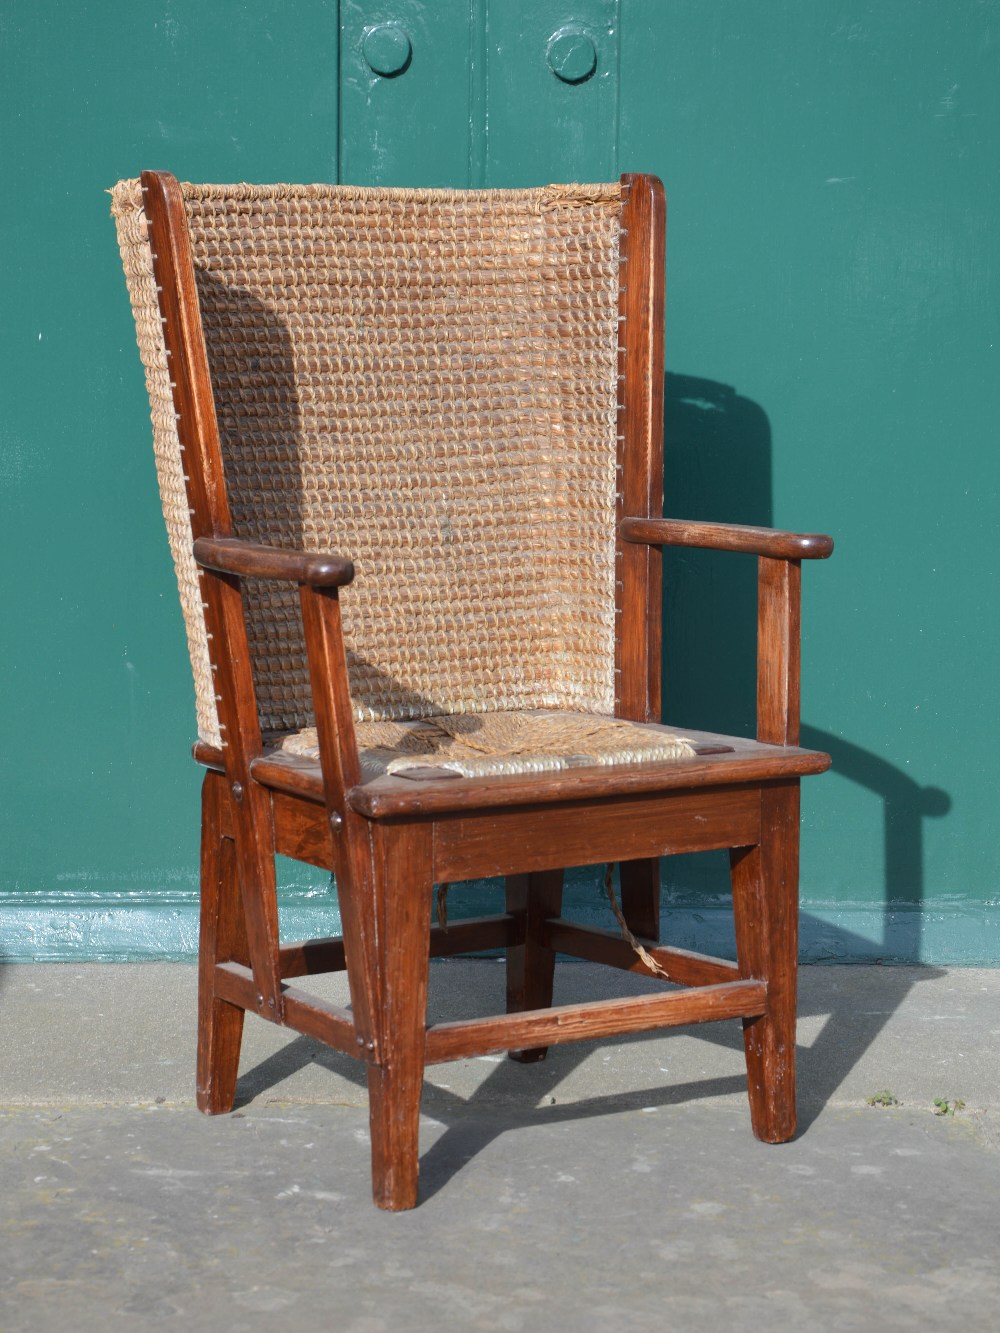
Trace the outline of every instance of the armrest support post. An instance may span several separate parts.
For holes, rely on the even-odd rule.
[[[798,560],[760,556],[758,563],[757,700],[757,739],[762,742],[792,746],[799,744],[800,706],[800,608],[801,566]]]
[[[381,986],[377,947],[379,931],[371,888],[373,872],[367,820],[348,806],[347,791],[360,783],[361,776],[337,587],[314,588],[301,583],[300,596],[327,812],[330,819],[333,856],[358,1038],[377,1056],[381,1041],[378,1008],[371,1008],[371,997],[379,995]]]
[[[757,697],[757,740],[784,746],[798,746],[800,729],[801,595],[801,559],[826,559],[833,551],[833,539],[823,534],[804,534],[759,527],[658,518],[625,517],[620,524],[624,542],[664,546],[679,546],[756,554],[758,558]]]
[[[343,798],[347,791],[360,782],[360,770],[349,685],[338,593],[335,587],[319,589],[302,584],[299,590],[313,702],[327,801],[332,813],[344,814]]]

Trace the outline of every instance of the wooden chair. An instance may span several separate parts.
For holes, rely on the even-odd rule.
[[[793,1136],[799,777],[826,769],[829,757],[798,748],[800,559],[829,556],[830,538],[662,518],[663,263],[665,199],[656,178],[629,174],[613,185],[488,192],[376,190],[330,186],[192,186],[150,171],[114,188],[113,205],[152,406],[158,473],[182,597],[196,686],[203,788],[197,1105],[209,1114],[233,1108],[244,1013],[256,1013],[364,1062],[369,1085],[374,1199],[384,1209],[407,1209],[417,1202],[419,1105],[425,1064],[502,1050],[530,1062],[552,1043],[732,1018],[743,1020],[753,1133],[771,1143]],[[661,548],[669,544],[750,553],[760,560],[756,741],[660,727]],[[738,963],[658,944],[660,855],[730,848]],[[506,1014],[426,1026],[428,957],[503,947],[507,951]],[[344,938],[280,943],[275,880],[276,852],[335,872]],[[557,952],[663,978],[676,985],[638,998],[551,1007]],[[619,863],[624,933],[573,924],[560,915],[563,866]],[[483,876],[506,876],[506,911],[432,927],[433,886]],[[350,1010],[308,996],[293,979],[347,967]]]

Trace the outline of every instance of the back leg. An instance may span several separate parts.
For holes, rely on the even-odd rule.
[[[505,885],[507,911],[519,919],[522,942],[507,948],[507,1013],[552,1007],[555,952],[543,943],[542,934],[545,918],[560,915],[562,902],[563,870],[554,870],[507,877]],[[510,1058],[525,1063],[533,1063],[546,1058],[547,1046],[509,1051]]]
[[[622,912],[633,934],[640,938],[659,942],[660,886],[659,861],[656,857],[620,863],[619,869]]]

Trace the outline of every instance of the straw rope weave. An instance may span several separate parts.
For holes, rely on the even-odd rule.
[[[544,708],[611,714],[614,702],[614,529],[620,190],[616,185],[483,192],[380,190],[327,186],[183,186],[235,534],[252,541],[341,552],[354,560],[358,577],[342,598],[351,688],[359,721]],[[220,742],[177,438],[138,182],[116,185],[112,201],[152,407],[157,469],[188,630],[202,739]],[[250,582],[245,597],[262,728],[295,732],[314,722],[296,590],[279,585]]]
[[[534,711],[444,716],[413,722],[362,722],[356,726],[363,781],[416,769],[436,768],[471,777],[563,770],[572,767],[666,761],[694,755],[692,743],[661,728],[618,719],[571,712]],[[315,727],[281,739],[276,752],[316,760],[320,757]]]

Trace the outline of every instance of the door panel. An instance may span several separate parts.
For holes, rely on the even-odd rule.
[[[469,60],[472,11],[468,0],[343,0],[341,12],[341,107],[344,126],[341,143],[341,178],[345,183],[400,186],[466,186],[469,175],[470,77]]]
[[[619,0],[539,0],[531,5],[491,0],[344,0],[341,16],[341,180],[375,185],[528,186],[559,180],[601,180],[616,177],[619,93]]]
[[[560,180],[610,180],[617,176],[617,138],[619,91],[619,55],[618,0],[544,0],[528,5],[493,2],[488,11],[487,142],[485,184],[492,186],[537,185]]]

